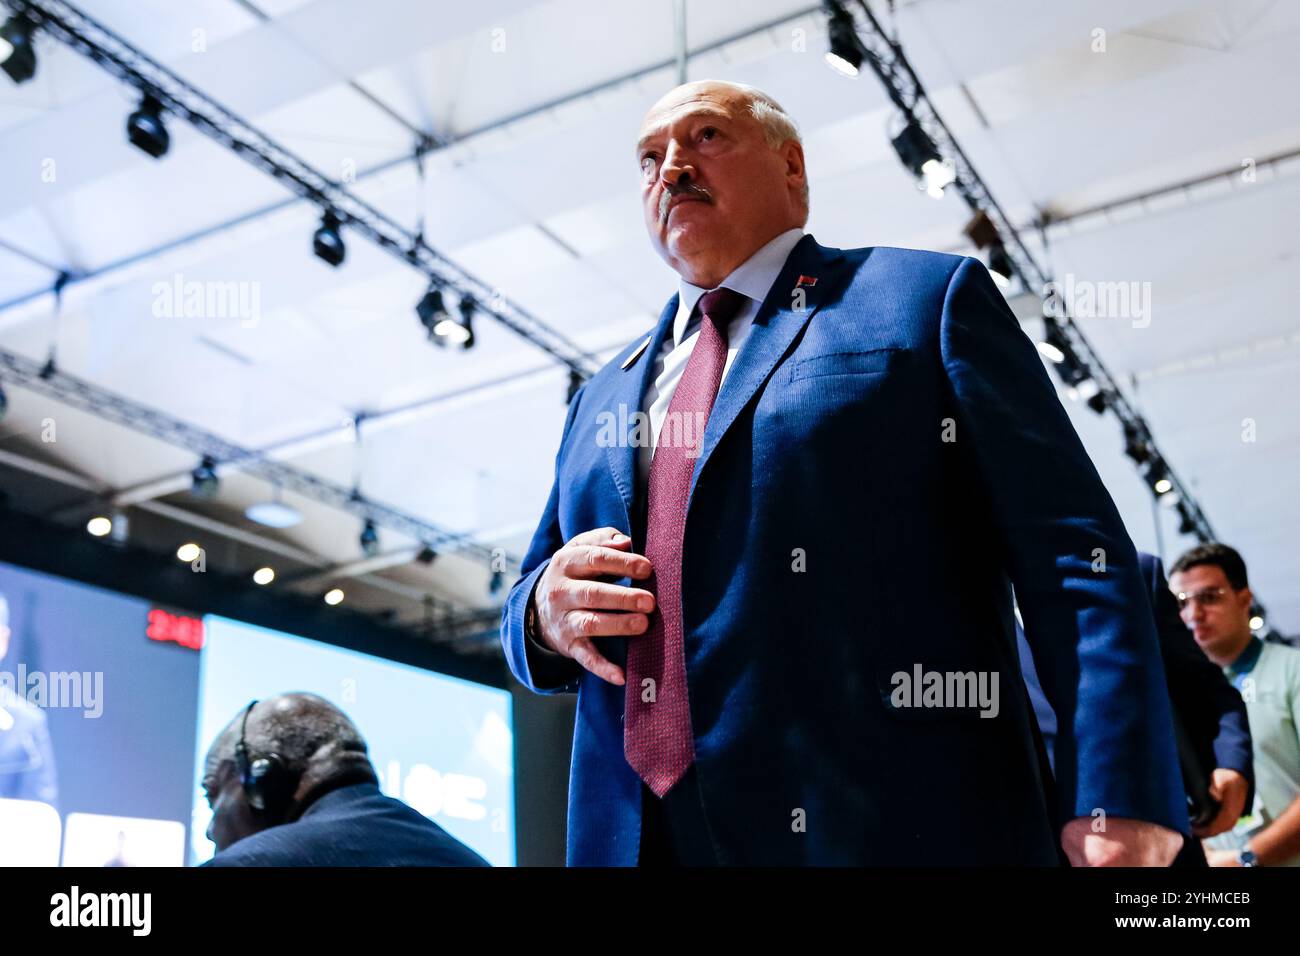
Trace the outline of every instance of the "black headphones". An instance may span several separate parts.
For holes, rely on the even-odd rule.
[[[235,749],[235,761],[243,789],[250,806],[273,823],[283,822],[298,783],[288,771],[281,756],[274,753],[252,756],[246,742],[246,730],[249,716],[259,700],[254,699],[246,708],[241,725],[240,738]]]

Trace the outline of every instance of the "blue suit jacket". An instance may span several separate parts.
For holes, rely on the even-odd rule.
[[[1158,648],[1132,544],[1037,355],[979,261],[891,248],[832,250],[805,236],[787,259],[720,391],[696,462],[685,533],[683,613],[691,714],[701,795],[717,857],[734,864],[1057,863],[1058,828],[1066,818],[1104,812],[1186,829]],[[569,663],[557,672],[534,673],[524,633],[524,608],[550,556],[574,534],[608,525],[630,535],[641,552],[633,447],[610,439],[610,422],[636,413],[677,305],[675,296],[665,307],[647,348],[624,370],[638,340],[590,379],[570,404],[549,501],[503,612],[502,639],[513,673],[536,692],[579,692],[570,786],[569,863],[634,865],[639,849],[642,787],[623,756],[623,692]],[[1044,686],[1060,717],[1057,801],[1050,806],[1020,679],[1010,592],[1013,580],[1037,643]],[[975,709],[893,707],[894,674],[925,670],[999,674],[1000,710],[984,719]],[[626,659],[626,639],[602,639],[596,645],[620,666]],[[1091,571],[1098,547],[1108,556],[1104,575]]]
[[[360,783],[327,792],[308,807],[298,820],[258,832],[227,847],[202,866],[223,867],[270,866],[285,867],[431,867],[487,866],[487,862],[422,814],[403,803],[381,793],[376,783]]]

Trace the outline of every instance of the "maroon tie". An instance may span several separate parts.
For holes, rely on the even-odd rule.
[[[695,758],[690,716],[683,639],[681,579],[683,542],[692,473],[702,445],[704,429],[718,392],[727,355],[726,326],[748,297],[723,287],[702,296],[697,305],[703,317],[698,338],[677,386],[657,440],[649,471],[645,555],[652,564],[652,575],[644,586],[657,596],[647,633],[629,640],[626,674],[624,740],[626,759],[655,794],[661,798],[680,779]]]

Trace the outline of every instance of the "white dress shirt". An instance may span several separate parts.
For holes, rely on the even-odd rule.
[[[641,411],[649,413],[652,443],[638,450],[638,492],[644,496],[654,449],[678,383],[699,337],[700,316],[694,314],[698,301],[708,290],[691,284],[682,279],[679,286],[679,304],[670,336],[666,336],[655,362],[651,382],[643,399]],[[722,375],[723,381],[749,334],[754,316],[771,289],[794,247],[804,235],[802,228],[792,228],[772,239],[726,277],[720,285],[748,297],[727,326],[728,352]]]

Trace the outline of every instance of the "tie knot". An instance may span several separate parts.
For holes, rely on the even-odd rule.
[[[745,295],[726,288],[719,288],[704,294],[699,301],[699,308],[702,315],[710,319],[715,326],[724,327],[736,315],[747,298]]]

